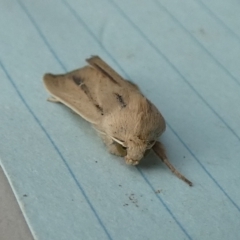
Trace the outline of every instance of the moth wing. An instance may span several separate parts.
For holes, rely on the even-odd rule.
[[[93,68],[88,66],[83,68],[76,70],[66,74],[61,75],[45,74],[43,79],[45,87],[52,96],[58,101],[62,103],[70,108],[86,120],[91,123],[96,124],[102,119],[103,115],[102,110],[97,101],[96,95],[95,93],[101,79],[101,76],[95,77],[93,76],[95,72]]]
[[[86,61],[92,66],[87,66],[77,70],[61,75],[46,74],[44,77],[44,83],[46,88],[56,100],[66,105],[85,119],[93,124],[97,124],[102,120],[104,116],[117,111],[127,106],[130,100],[130,96],[135,92],[140,92],[137,86],[133,83],[124,79],[99,57],[95,56]]]
[[[125,80],[114,70],[104,61],[98,56],[94,56],[85,60],[93,67],[99,71],[110,79],[113,81],[111,82],[115,82],[115,84],[121,85]]]
[[[123,78],[112,68],[104,61],[98,56],[93,56],[90,58],[85,60],[90,64],[90,65],[107,77],[114,83],[118,85],[119,86],[127,88],[128,90],[139,91],[140,91],[137,85],[130,81]]]
[[[104,77],[102,77],[101,85],[99,87],[99,92],[105,93],[100,95],[99,94],[98,99],[101,105],[103,105],[106,112],[110,112],[112,110],[120,108],[128,104],[130,96],[135,92],[140,92],[140,90],[137,85],[128,80],[126,80],[123,78],[113,69],[104,61],[98,56],[93,56],[90,58],[85,60]]]

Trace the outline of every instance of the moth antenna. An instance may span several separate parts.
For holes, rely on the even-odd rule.
[[[163,162],[171,171],[173,174],[177,176],[177,177],[185,182],[190,186],[192,186],[193,185],[191,181],[190,181],[185,177],[177,170],[175,168],[169,161],[166,155],[164,147],[161,143],[157,141],[153,147],[152,148],[153,150],[156,154]]]

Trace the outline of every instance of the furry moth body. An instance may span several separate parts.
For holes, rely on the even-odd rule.
[[[156,143],[157,139],[165,130],[166,126],[164,118],[155,106],[146,98],[143,95],[137,86],[129,81],[125,80],[100,58],[96,56],[86,60],[90,65],[62,75],[44,74],[44,84],[51,96],[48,100],[55,102],[60,102],[66,105],[83,118],[92,124],[95,129],[96,129],[106,145],[110,153],[124,157],[127,164],[137,165],[144,156],[147,150],[153,149],[158,156],[165,160],[166,164],[167,158],[160,142]],[[190,185],[192,185],[192,183],[183,179],[183,176],[179,172],[175,172],[170,168],[176,175]]]

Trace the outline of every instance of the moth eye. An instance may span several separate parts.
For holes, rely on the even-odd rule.
[[[122,148],[126,150],[128,148],[126,146],[122,146]]]

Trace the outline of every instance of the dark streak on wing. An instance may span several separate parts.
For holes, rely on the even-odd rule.
[[[95,104],[96,108],[100,110],[98,111],[101,111],[101,115],[104,115],[103,110],[104,109],[97,104]]]
[[[102,107],[99,106],[99,103],[98,105],[92,96],[87,86],[82,82],[80,86],[81,90],[82,89],[89,99],[101,113],[101,115],[104,115]]]
[[[105,75],[114,83],[118,85],[120,84],[110,75],[103,69],[99,66],[95,64],[94,63],[94,67],[95,67]]]
[[[122,97],[122,96],[117,93],[113,93],[115,94],[117,99],[121,105],[122,107],[126,107],[127,106]]]
[[[84,82],[82,78],[75,76],[72,77],[72,78],[76,85],[80,86],[80,85],[84,83],[82,82]]]
[[[80,87],[84,92],[86,94],[90,101],[92,101],[95,106],[101,113],[101,115],[104,115],[102,107],[98,106],[100,105],[96,103],[91,94],[88,88],[84,83],[84,80],[82,78],[75,76],[72,77],[72,78],[76,85],[79,86],[80,86]]]

